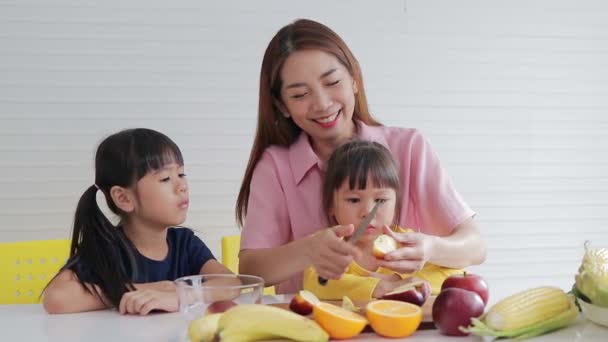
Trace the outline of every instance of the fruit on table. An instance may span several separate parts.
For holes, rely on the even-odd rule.
[[[471,291],[476,292],[482,299],[485,305],[487,305],[489,297],[489,289],[487,284],[481,276],[465,272],[464,274],[458,274],[452,275],[445,279],[441,286],[441,290],[454,287],[455,288],[460,288]]]
[[[193,320],[189,323],[188,330],[188,337],[191,342],[212,342],[217,332],[219,321],[221,314],[217,313],[218,314],[211,314],[205,315],[197,319]]]
[[[342,308],[353,312],[357,312],[358,310],[358,309],[353,302],[348,296],[343,296],[342,301]]]
[[[208,314],[221,313],[226,311],[234,306],[238,305],[237,304],[236,302],[229,300],[222,300],[220,301],[216,301],[212,303],[207,307],[206,312]]]
[[[453,336],[465,336],[470,333],[459,330],[460,326],[468,326],[473,318],[479,317],[483,314],[485,306],[480,296],[475,292],[459,288],[448,288],[441,291],[435,300],[432,309],[432,317],[435,325],[442,334]]]
[[[308,315],[312,313],[314,305],[318,304],[320,301],[311,291],[303,290],[296,293],[290,302],[289,307],[292,311],[301,315]]]
[[[429,296],[431,292],[431,289],[429,283],[423,280],[418,280],[411,283],[400,286],[389,292],[384,295],[381,299],[396,300],[411,303],[420,306],[422,306]]]
[[[372,254],[375,257],[379,259],[383,259],[385,255],[397,249],[398,245],[397,241],[391,236],[385,234],[381,234],[375,239],[373,243]]]
[[[298,341],[323,342],[328,341],[329,337],[327,333],[314,321],[287,310],[276,307],[259,304],[242,304],[232,308],[221,315],[218,324],[219,337],[221,341],[250,341],[274,339],[288,339]]]
[[[578,309],[575,304],[573,296],[567,294],[560,288],[545,286],[530,289],[516,293],[500,301],[493,306],[482,319],[472,319],[472,326],[461,329],[479,336],[490,336],[522,339],[537,336],[566,326],[575,320],[578,314]]]
[[[608,249],[603,248],[597,249],[591,248],[589,242],[585,242],[585,253],[577,274],[575,276],[575,281],[576,291],[572,292],[582,294],[585,298],[579,295],[583,300],[590,301],[590,303],[601,307],[608,307]]]
[[[366,314],[372,328],[379,335],[392,338],[400,338],[409,336],[416,331],[422,320],[422,311],[419,306],[409,303],[399,301],[387,300],[377,300],[369,303],[366,307]]]
[[[364,317],[356,313],[338,306],[328,303],[321,302],[313,307],[313,316],[315,320],[329,335],[332,339],[348,339],[356,336],[360,334],[367,324],[367,319]]]

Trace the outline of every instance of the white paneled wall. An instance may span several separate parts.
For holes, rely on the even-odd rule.
[[[192,195],[188,222],[219,256],[219,237],[236,232],[233,208],[255,128],[259,68],[266,43],[281,26],[296,18],[305,17],[323,21],[343,36],[362,64],[371,110],[385,124],[420,128],[432,143],[461,193],[478,213],[477,220],[490,247],[487,264],[472,269],[486,277],[498,295],[538,284],[554,284],[568,289],[581,256],[583,240],[590,239],[598,245],[608,245],[608,121],[608,3],[599,0],[419,1],[214,1],[178,0],[85,1],[0,0],[0,237],[0,241],[68,236],[75,204],[83,190],[93,182],[93,151],[105,135],[123,128],[143,126],[161,130],[174,139],[184,151]]]

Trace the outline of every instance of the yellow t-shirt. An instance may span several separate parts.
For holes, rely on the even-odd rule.
[[[351,299],[356,300],[372,300],[372,294],[380,279],[372,276],[370,271],[365,269],[357,263],[353,261],[349,266],[343,276],[337,280],[330,280],[324,285],[319,284],[317,271],[311,266],[304,271],[303,282],[303,288],[313,293],[321,300],[341,300],[343,296],[347,296]],[[418,277],[428,282],[431,288],[431,294],[439,294],[441,287],[444,280],[451,275],[456,274],[462,274],[464,270],[444,267],[429,263],[426,263],[420,271],[408,274],[403,274],[381,267],[374,272],[389,275],[395,274],[404,279],[411,277]],[[397,227],[393,229],[398,232],[411,232],[411,229],[404,229]]]

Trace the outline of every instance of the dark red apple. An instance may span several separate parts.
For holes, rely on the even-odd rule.
[[[390,292],[385,294],[381,299],[385,299],[402,301],[412,303],[421,307],[428,298],[430,294],[431,290],[429,283],[425,281],[418,281],[410,284],[403,285],[396,288]]]
[[[465,272],[464,274],[458,274],[449,276],[442,284],[441,290],[449,288],[459,288],[475,292],[481,297],[485,305],[487,305],[489,297],[489,289],[487,284],[481,276]]]
[[[219,301],[216,301],[212,303],[207,307],[206,312],[208,314],[218,313],[222,313],[226,311],[232,307],[237,305],[237,303],[233,301],[229,300],[223,300]]]
[[[302,290],[295,295],[290,302],[289,307],[292,311],[301,315],[308,315],[312,313],[314,305],[318,304],[319,300],[313,293],[306,290]]]
[[[440,292],[435,301],[432,308],[432,317],[435,325],[442,334],[454,336],[466,336],[469,334],[460,331],[459,326],[465,327],[469,326],[471,322],[471,318],[477,318],[483,314],[485,306],[482,299],[477,293],[467,290],[459,288],[448,288]]]

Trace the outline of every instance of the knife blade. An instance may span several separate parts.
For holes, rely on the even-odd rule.
[[[382,201],[378,201],[372,209],[360,224],[358,225],[348,241],[350,244],[355,244],[369,225],[375,216],[378,208]],[[322,277],[318,277],[318,281],[320,285],[325,285],[328,280]]]
[[[355,244],[362,235],[365,230],[369,225],[375,216],[378,208],[381,202],[379,200],[374,206],[370,212],[355,230],[348,241],[352,244]]]

